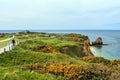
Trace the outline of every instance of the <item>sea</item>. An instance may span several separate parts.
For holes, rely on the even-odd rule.
[[[31,30],[29,31],[35,32],[39,32],[54,33],[75,33],[82,34],[88,36],[91,42],[91,43],[97,39],[98,37],[102,37],[102,39],[104,44],[109,44],[107,45],[97,47],[93,46],[89,48],[91,48],[91,52],[96,56],[103,57],[106,59],[112,60],[115,59],[120,59],[120,30]],[[0,33],[8,33],[19,32],[23,30],[0,30]]]

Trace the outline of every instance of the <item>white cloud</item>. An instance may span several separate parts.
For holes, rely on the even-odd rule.
[[[8,22],[10,26],[11,25],[16,25],[20,26],[25,24],[29,24],[31,27],[35,25],[37,25],[33,28],[40,28],[38,27],[37,26],[45,26],[42,28],[56,28],[56,26],[62,28],[68,28],[69,25],[69,28],[83,28],[79,26],[84,26],[84,28],[91,28],[97,28],[94,26],[98,26],[98,28],[103,28],[104,24],[106,24],[120,22],[120,4],[120,0],[0,0],[0,23],[5,26]],[[2,23],[3,21],[4,23],[4,24]],[[63,26],[65,27],[62,27]]]

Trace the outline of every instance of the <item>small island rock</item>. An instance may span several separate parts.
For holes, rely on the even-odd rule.
[[[98,37],[93,43],[92,41],[92,45],[103,45],[103,42],[101,37]]]

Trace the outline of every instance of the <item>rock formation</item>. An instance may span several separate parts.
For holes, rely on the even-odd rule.
[[[92,56],[94,54],[91,53],[90,46],[90,41],[88,37],[87,36],[84,40],[83,48],[82,52],[83,52],[85,56]]]
[[[79,46],[63,46],[59,48],[59,50],[62,54],[63,53],[67,54],[73,57],[83,57],[84,55],[82,52],[82,48]]]
[[[89,56],[93,56],[93,55],[90,49],[90,41],[88,37],[87,36],[83,36],[81,41],[79,42],[83,44],[78,45],[68,46],[63,46],[59,48],[59,50],[62,54],[63,53],[67,54],[73,57],[80,57]]]
[[[93,46],[99,45],[103,45],[103,42],[101,37],[99,37],[93,42],[92,43]]]
[[[17,33],[19,34],[27,34],[32,33],[28,30],[23,31]]]

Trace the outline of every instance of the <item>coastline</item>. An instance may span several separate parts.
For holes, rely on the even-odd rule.
[[[91,41],[94,41],[94,39],[100,36],[102,36],[102,37],[104,41],[103,42],[108,44],[104,44],[104,45],[101,49],[94,46],[90,46],[92,45],[88,46],[90,47],[90,50],[94,57],[95,56],[104,57],[106,59],[120,59],[119,55],[120,57],[119,53],[118,55],[119,51],[120,50],[116,50],[119,49],[120,45],[119,44],[119,37],[115,37],[117,36],[114,37],[114,34],[115,36],[117,32],[118,35],[119,31],[118,29],[117,31],[111,30],[112,31],[108,30],[100,30],[102,31],[98,30],[100,31],[96,30],[56,30],[58,31],[54,30],[29,30],[32,32],[38,32],[53,33],[59,33],[63,34],[70,33],[75,33],[84,35],[88,36]],[[25,31],[23,30],[0,30],[0,32],[7,33],[11,33],[9,34],[21,31]],[[109,33],[113,32],[113,36],[113,37],[109,36],[109,34],[107,33],[111,32]],[[110,45],[113,43],[117,43],[114,45]],[[116,38],[118,39],[116,42]],[[98,33],[100,34],[95,34]],[[105,32],[105,37],[104,35]]]
[[[93,56],[98,56],[96,53],[94,48],[92,47],[94,46],[90,46],[91,54],[92,52]]]

